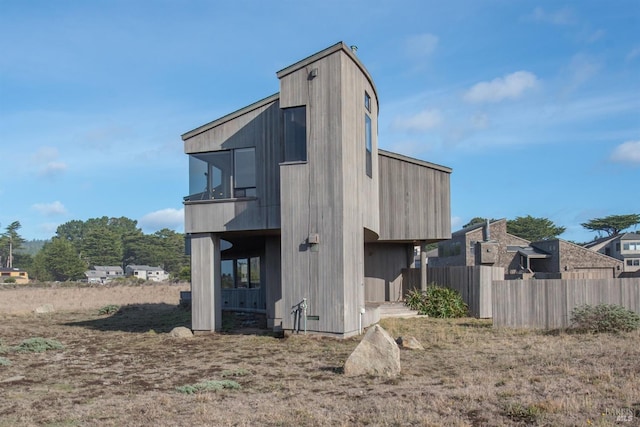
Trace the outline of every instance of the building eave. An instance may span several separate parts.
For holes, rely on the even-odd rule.
[[[247,106],[235,111],[215,120],[185,133],[181,137],[183,141],[185,141],[197,135],[207,131],[213,128],[264,106],[272,103],[278,100],[280,95],[279,92],[274,94],[253,103]]]

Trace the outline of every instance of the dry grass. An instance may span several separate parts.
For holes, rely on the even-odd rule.
[[[176,288],[164,287],[165,300],[160,302],[144,301],[123,307],[116,315],[100,316],[97,309],[78,309],[42,315],[6,313],[4,291],[0,290],[0,343],[1,355],[12,363],[0,367],[0,426],[241,425],[422,425],[426,426],[521,425],[615,425],[615,411],[640,405],[640,334],[636,332],[618,335],[575,335],[492,329],[490,322],[467,319],[452,321],[421,318],[385,320],[382,324],[393,336],[414,335],[426,348],[425,352],[402,351],[402,376],[392,380],[369,377],[345,378],[340,370],[359,339],[338,340],[324,337],[296,335],[281,339],[269,335],[245,334],[241,329],[229,334],[199,335],[189,339],[170,338],[165,333],[175,326],[188,325],[189,313],[177,308]],[[36,353],[16,353],[6,350],[33,336],[60,340],[65,349]],[[176,387],[219,380],[234,380],[241,388],[183,394]],[[112,304],[125,305],[126,300],[102,300],[96,307]],[[161,288],[147,289],[148,294],[160,293]],[[619,425],[638,425],[637,419]],[[118,290],[124,295],[136,288]]]

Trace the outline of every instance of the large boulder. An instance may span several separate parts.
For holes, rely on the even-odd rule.
[[[367,375],[393,377],[397,376],[400,372],[401,368],[400,363],[400,351],[398,345],[394,340],[380,325],[375,325],[369,329],[362,340],[346,361],[344,367],[344,374],[347,376],[354,376]]]
[[[36,308],[35,311],[36,314],[42,314],[51,313],[55,311],[54,306],[51,304],[45,304],[41,306]]]
[[[188,328],[180,326],[181,327],[176,327],[172,329],[169,333],[169,336],[179,338],[188,338],[193,337],[193,332]]]

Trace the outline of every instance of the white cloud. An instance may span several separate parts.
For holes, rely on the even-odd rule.
[[[555,11],[550,12],[546,11],[540,7],[536,7],[532,13],[531,16],[534,21],[544,22],[556,25],[569,25],[575,23],[575,18],[572,10],[566,7]]]
[[[67,213],[67,211],[63,204],[59,201],[55,201],[51,203],[39,203],[32,205],[32,208],[38,211],[42,214],[46,216],[52,216],[63,215]]]
[[[601,63],[597,60],[589,56],[582,54],[577,54],[572,57],[570,62],[566,68],[565,66],[565,71],[568,80],[563,93],[569,93],[575,90],[593,78],[599,71],[601,67]]]
[[[50,178],[63,174],[67,169],[67,164],[57,160],[59,156],[58,149],[54,147],[45,146],[40,148],[30,157],[38,170],[38,175],[44,177]]]
[[[394,129],[410,131],[420,132],[435,128],[441,124],[443,120],[442,115],[438,109],[425,109],[412,116],[406,117],[400,117],[395,119],[392,125]]]
[[[62,162],[49,162],[40,169],[39,174],[41,176],[48,177],[52,177],[60,175],[67,170],[67,164]]]
[[[640,56],[640,47],[636,47],[633,49],[627,54],[626,59],[627,60],[629,61],[634,59]]]
[[[476,103],[491,102],[498,102],[507,99],[514,99],[520,97],[526,90],[531,89],[537,86],[539,80],[533,73],[526,71],[518,71],[493,80],[489,82],[481,82],[476,84],[464,94],[464,99],[468,102]]]
[[[405,46],[407,54],[412,57],[425,57],[430,55],[434,52],[438,45],[439,40],[437,36],[427,33],[413,36],[407,39]]]
[[[640,165],[640,140],[636,141],[628,141],[621,144],[617,146],[614,150],[611,155],[611,160],[615,162],[624,163],[630,163],[636,165]]]
[[[182,229],[184,222],[184,209],[178,209],[168,208],[152,212],[145,215],[139,220],[140,227],[146,230],[152,230],[156,231],[163,228],[176,229]]]
[[[50,161],[55,160],[59,155],[57,148],[46,146],[41,147],[31,156],[33,161],[40,164],[42,163],[46,163]]]

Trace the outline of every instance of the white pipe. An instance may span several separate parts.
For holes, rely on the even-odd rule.
[[[307,299],[305,298],[303,298],[302,306],[303,310],[304,331],[305,336],[307,333]]]

